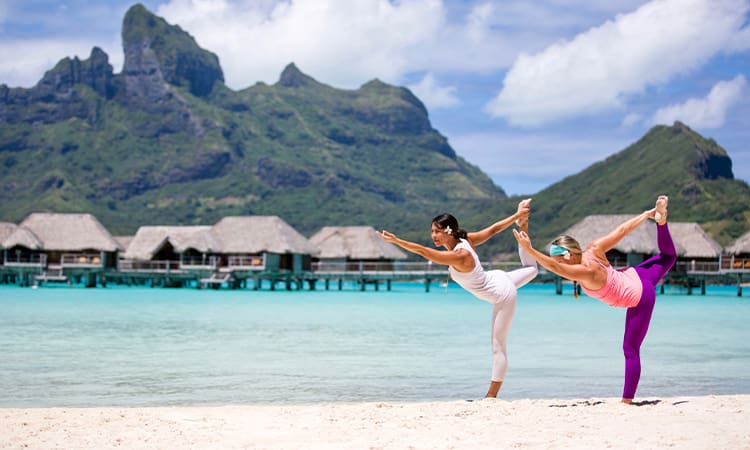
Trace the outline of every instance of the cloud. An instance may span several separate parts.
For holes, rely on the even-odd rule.
[[[559,37],[561,30],[602,15],[640,0],[627,0],[607,6],[577,5],[575,12],[554,2],[530,6],[527,1],[473,2],[438,0],[254,0],[170,0],[155,12],[171,23],[178,24],[193,35],[201,46],[217,54],[223,67],[228,86],[241,89],[257,81],[273,83],[287,64],[294,61],[301,70],[321,81],[338,87],[353,88],[376,77],[390,83],[399,83],[408,75],[416,73],[492,73],[510,66],[520,50],[537,51]]]
[[[642,116],[640,114],[634,113],[630,113],[626,115],[621,124],[622,127],[627,128],[628,128],[637,124],[642,120]]]
[[[52,69],[59,61],[66,57],[77,57],[82,60],[89,58],[92,48],[91,42],[79,40],[65,40],[49,38],[45,39],[8,40],[0,42],[0,83],[13,87],[32,87],[40,80],[45,72]],[[120,50],[116,55],[122,55]]]
[[[486,39],[486,36],[490,31],[491,22],[490,24],[491,17],[494,11],[494,6],[489,3],[485,3],[474,6],[467,18],[467,34],[470,41],[475,44],[480,43]]]
[[[302,70],[315,78],[340,87],[356,87],[374,78],[389,82],[397,81],[410,67],[409,54],[439,33],[444,17],[442,2],[438,0],[407,0],[396,2],[385,0],[299,0],[280,2],[261,1],[229,2],[225,0],[174,0],[158,8],[158,14],[188,30],[203,47],[218,53],[229,87],[244,87],[257,81],[275,82],[286,65],[292,61]]]
[[[732,37],[731,41],[729,42],[727,50],[730,52],[742,52],[750,50],[750,26],[746,26]]]
[[[431,73],[427,73],[419,83],[407,86],[429,109],[445,108],[457,105],[461,102],[455,94],[456,88],[448,86],[440,86]]]
[[[570,41],[559,42],[534,55],[521,53],[504,78],[502,89],[496,98],[487,105],[486,110],[491,116],[505,118],[511,125],[534,126],[569,117],[594,114],[622,106],[627,97],[644,91],[647,86],[659,85],[687,71],[694,70],[733,42],[733,37],[743,24],[749,7],[747,0],[653,0],[631,13],[618,15],[615,19],[578,35]]]
[[[681,104],[673,105],[660,109],[653,115],[653,124],[670,124],[678,120],[692,127],[702,129],[715,129],[724,125],[727,111],[740,100],[747,83],[744,75],[739,75],[729,81],[722,81],[716,84],[705,98],[696,98],[690,99]]]
[[[432,73],[443,78],[455,74],[488,75],[509,68],[519,51],[537,52],[572,30],[587,26],[643,0],[620,0],[601,3],[577,0],[572,8],[555,0],[534,3],[518,0],[496,1],[476,0],[148,0],[143,3],[159,16],[189,32],[202,47],[218,55],[228,84],[232,88],[244,88],[258,81],[275,83],[286,64],[292,62],[319,81],[343,88],[354,88],[374,78],[395,84],[403,84],[417,74]],[[25,34],[4,34],[0,43],[9,59],[0,62],[0,81],[29,87],[48,69],[48,42],[55,41],[54,48],[63,49],[54,59],[89,50],[96,44],[109,54],[116,72],[121,69],[123,56],[119,37],[122,17],[132,3],[122,0],[87,3],[64,3],[41,0],[30,2],[12,2],[0,0],[0,31]],[[23,53],[12,49],[13,40],[24,41]],[[3,5],[8,7],[2,23]]]
[[[505,23],[508,14],[523,15],[522,1],[513,7],[492,2],[460,2],[440,0],[288,0],[284,1],[172,0],[155,11],[169,22],[178,24],[193,35],[201,46],[219,55],[229,87],[241,88],[260,80],[269,83],[275,82],[283,68],[290,62],[320,81],[339,87],[354,88],[374,78],[398,84],[409,74],[428,72],[439,73],[487,73],[507,68],[512,62],[519,49],[538,49],[552,38],[554,31],[539,32],[533,25],[550,21],[533,21],[529,30],[522,17],[510,28]]]

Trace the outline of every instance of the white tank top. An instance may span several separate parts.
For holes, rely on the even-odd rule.
[[[492,303],[498,303],[507,300],[516,298],[517,290],[515,285],[505,272],[500,270],[485,271],[480,262],[476,253],[468,241],[464,239],[461,239],[454,249],[465,249],[470,252],[475,262],[474,267],[470,272],[461,272],[457,270],[452,266],[449,266],[449,272],[453,280],[466,290],[482,300]]]

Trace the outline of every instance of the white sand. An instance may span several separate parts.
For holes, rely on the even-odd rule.
[[[0,409],[0,448],[43,448],[88,449],[117,448],[140,449],[146,448],[183,449],[281,448],[296,449],[327,448],[441,448],[531,448],[746,449],[750,448],[750,395],[645,399],[642,406],[625,406],[616,399],[561,400],[493,400],[420,403],[379,403],[255,406],[124,408],[72,408]]]

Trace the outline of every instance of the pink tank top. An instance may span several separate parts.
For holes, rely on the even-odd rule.
[[[621,270],[616,270],[610,265],[604,265],[597,259],[595,261],[607,270],[607,280],[605,285],[601,288],[597,290],[590,290],[581,284],[583,291],[588,295],[598,299],[611,306],[628,308],[636,306],[641,299],[643,287],[642,282],[635,269],[631,267]]]

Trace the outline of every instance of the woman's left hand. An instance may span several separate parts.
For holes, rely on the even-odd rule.
[[[380,231],[376,231],[376,234],[384,240],[384,241],[393,243],[394,242],[398,239],[394,234],[388,231],[384,230]]]

